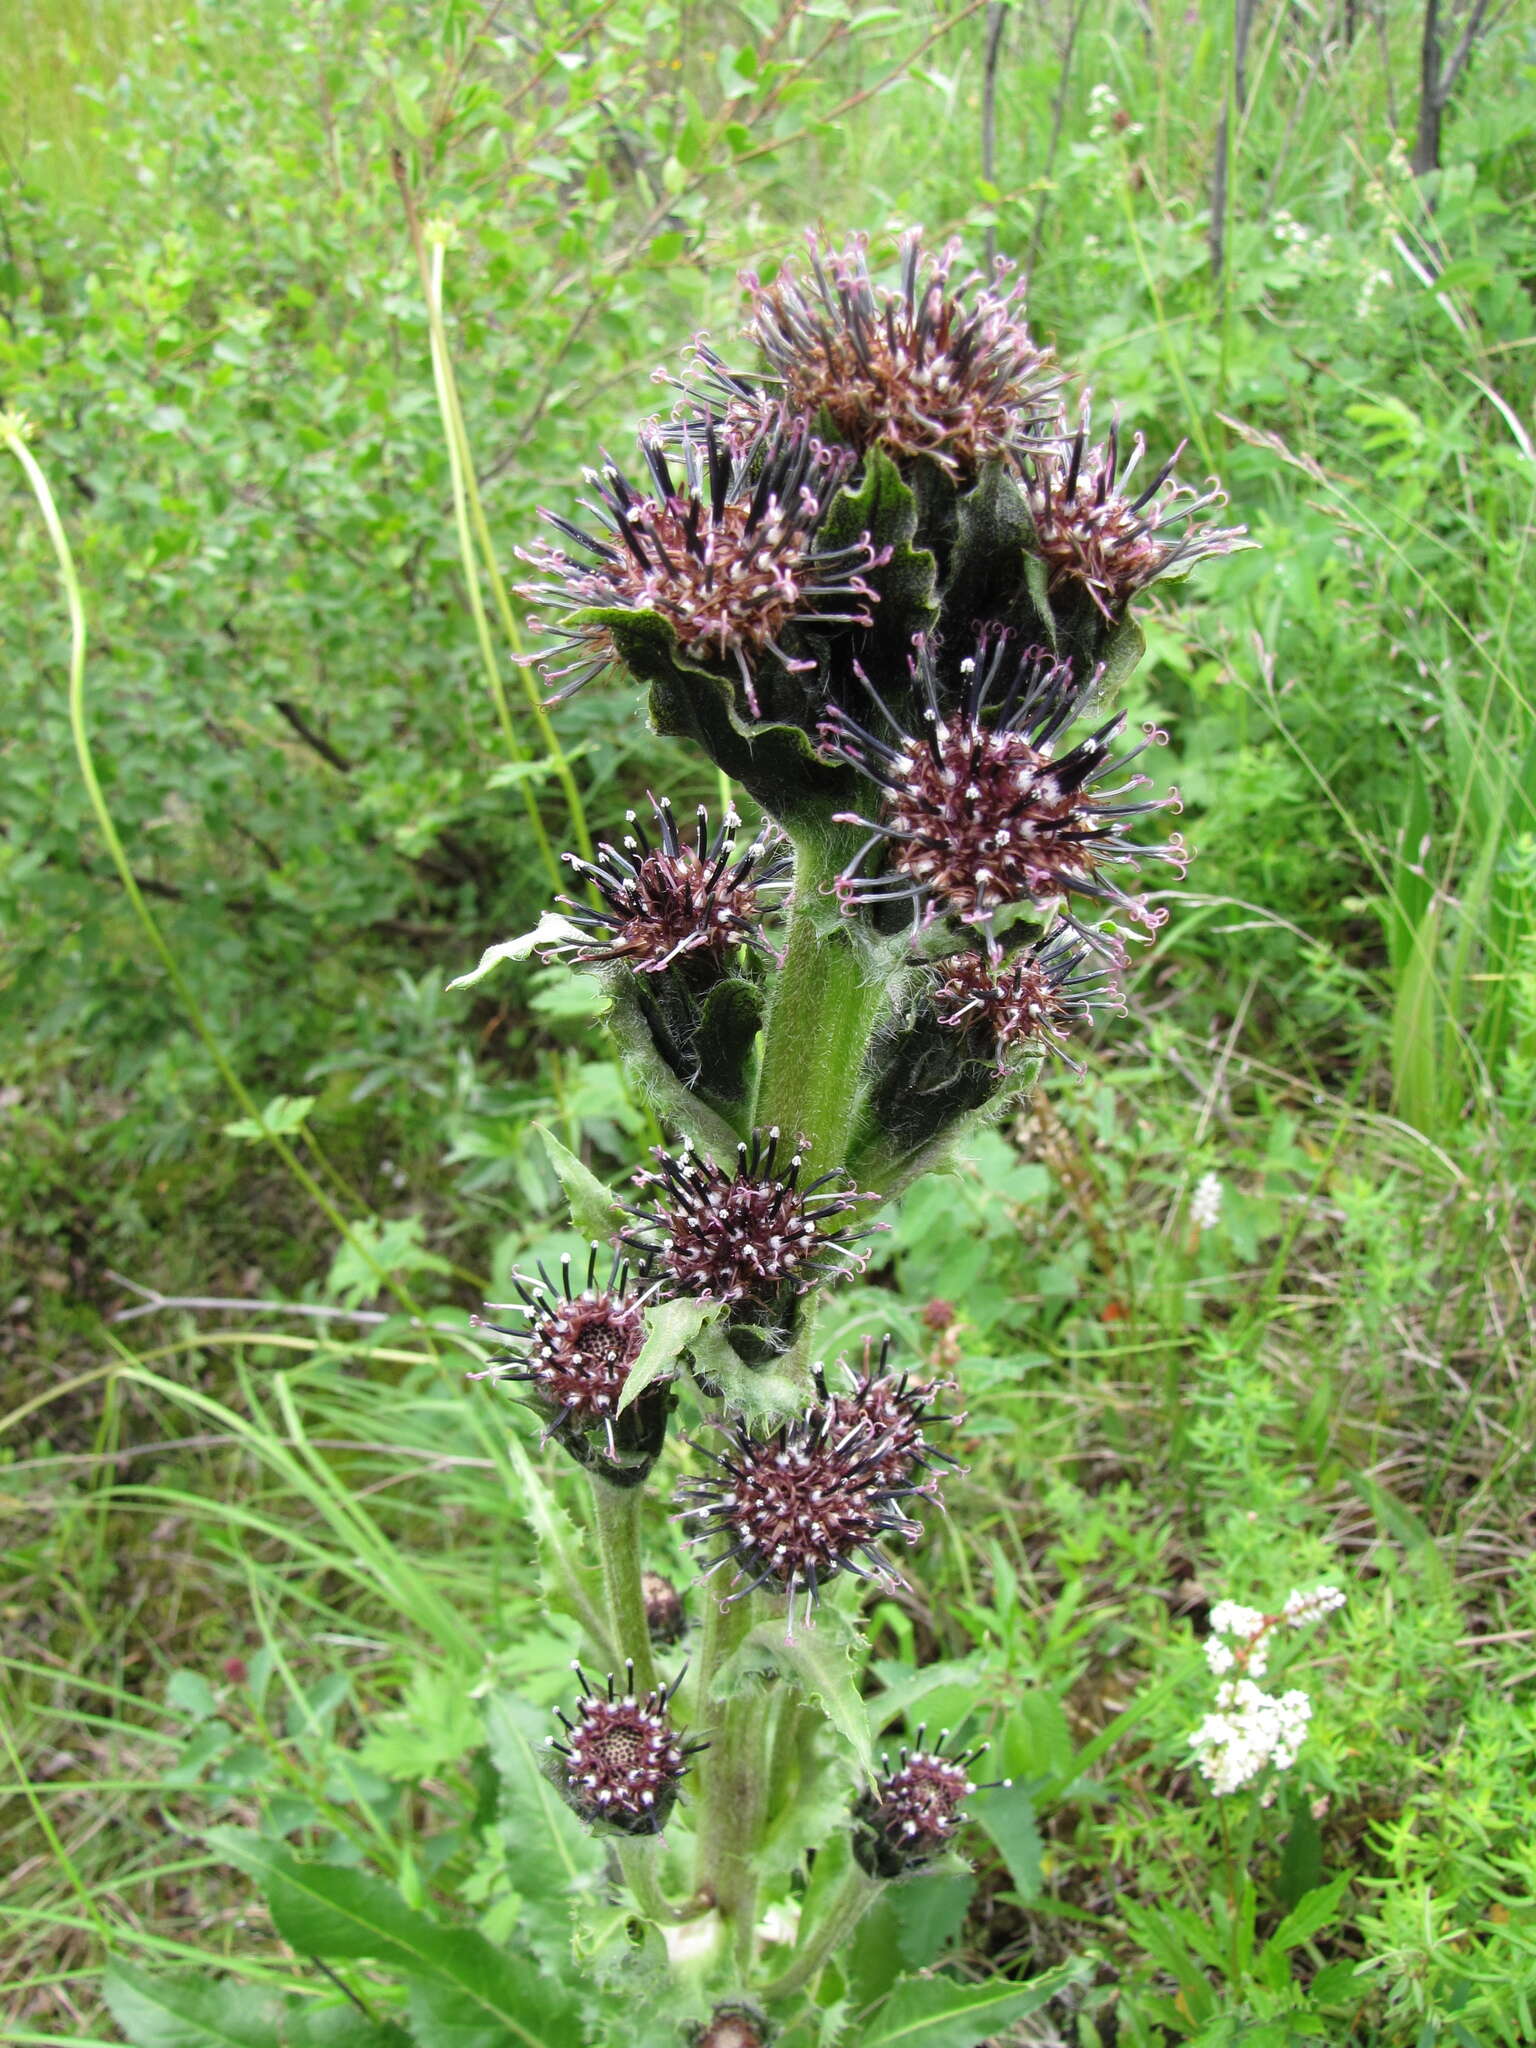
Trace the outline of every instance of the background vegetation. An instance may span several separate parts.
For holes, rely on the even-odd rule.
[[[1238,103],[1230,16],[1213,0],[1080,0],[1006,10],[986,142],[985,7],[611,1],[513,7],[358,0],[18,0],[0,30],[0,401],[33,417],[86,585],[90,733],[116,827],[191,1000],[181,1001],[115,876],[70,748],[62,593],[20,472],[5,477],[0,852],[5,1119],[0,1814],[13,1917],[0,2014],[12,2043],[116,2039],[99,1987],[105,1952],[162,1966],[214,1952],[263,1987],[328,1988],[286,1953],[202,1829],[281,1810],[424,1896],[453,1895],[495,1936],[516,1925],[479,1702],[557,1696],[572,1638],[537,1590],[521,1419],[463,1374],[449,1331],[562,1227],[535,1120],[615,1175],[652,1135],[590,1031],[589,990],[557,968],[445,995],[484,944],[533,924],[550,891],[547,851],[609,827],[650,783],[693,794],[617,689],[572,701],[553,757],[514,666],[476,640],[433,384],[426,304],[390,152],[419,217],[453,220],[444,298],[466,421],[501,562],[661,397],[648,379],[692,330],[731,335],[740,265],[769,266],[811,221],[889,239],[914,219],[1027,268],[1035,326],[1192,473],[1218,469],[1262,545],[1158,599],[1132,711],[1166,726],[1199,862],[1082,1081],[1064,1073],[904,1206],[885,1266],[837,1303],[846,1337],[888,1326],[963,1379],[971,1466],[944,1547],[877,1617],[888,1678],[999,1703],[998,1740],[1034,1811],[1004,1848],[867,1936],[980,1975],[1087,1957],[1083,1980],[1030,2022],[1030,2040],[1524,2042],[1536,2031],[1536,1576],[1530,1558],[1536,1034],[1536,708],[1531,697],[1536,40],[1518,12],[1479,50],[1447,116],[1440,173],[1411,176],[1420,22],[1411,6],[1258,6]],[[1279,1803],[1214,1805],[1186,1764],[1210,1690],[1197,1638],[1215,1598],[1265,1603],[1322,1576],[1349,1593],[1309,1669],[1318,1720]],[[1329,1922],[1266,1948],[1294,1899],[1336,1879]],[[1198,1228],[1189,1196],[1206,1172],[1223,1182],[1220,1220]],[[1222,110],[1230,154],[1220,236],[1209,203]],[[227,1092],[220,1059],[268,1111],[257,1119]]]

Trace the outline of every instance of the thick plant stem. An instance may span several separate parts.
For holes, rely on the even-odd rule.
[[[640,1524],[643,1487],[619,1488],[594,1472],[589,1474],[604,1586],[614,1642],[620,1656],[633,1662],[635,1688],[640,1695],[655,1689],[656,1677],[641,1580]]]
[[[863,1059],[884,991],[879,982],[869,980],[849,930],[828,921],[831,908],[826,891],[839,865],[829,845],[809,840],[798,843],[789,940],[766,1022],[754,1122],[760,1127],[777,1126],[791,1144],[804,1137],[813,1147],[812,1172],[824,1172],[844,1162],[858,1096]]]
[[[712,1745],[700,1757],[698,1776],[699,1815],[696,1884],[699,1895],[714,1901],[739,1948],[750,1945],[756,1896],[755,1854],[765,1798],[763,1743],[764,1714],[762,1701],[748,1694],[720,1704],[711,1701],[716,1674],[760,1617],[760,1602],[749,1596],[727,1606],[711,1591],[705,1613],[693,1730]]]
[[[831,1956],[846,1942],[884,1885],[868,1875],[855,1863],[847,1871],[810,1938],[795,1954],[786,1970],[760,1994],[768,2003],[780,2000],[811,1986]]]

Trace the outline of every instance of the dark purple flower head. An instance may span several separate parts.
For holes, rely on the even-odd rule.
[[[836,1385],[818,1368],[819,1412],[827,1417],[833,1432],[867,1426],[876,1442],[876,1477],[883,1486],[929,1494],[936,1490],[935,1463],[954,1468],[957,1460],[930,1443],[924,1430],[938,1424],[950,1427],[962,1417],[932,1412],[935,1401],[953,1389],[953,1383],[914,1377],[910,1372],[892,1373],[889,1368],[892,1337],[883,1337],[877,1365],[871,1366],[867,1349],[862,1369],[855,1371],[845,1359],[837,1361],[843,1384]]]
[[[575,1721],[556,1711],[567,1738],[548,1737],[548,1748],[561,1759],[554,1780],[566,1802],[584,1820],[627,1835],[659,1834],[674,1805],[691,1756],[707,1744],[683,1742],[671,1726],[668,1708],[682,1678],[681,1672],[667,1688],[636,1697],[632,1662],[626,1665],[626,1691],[619,1696],[612,1674],[601,1692],[592,1686],[579,1664],[573,1666],[584,1689]]]
[[[1049,1051],[1076,1072],[1084,1071],[1062,1043],[1059,1034],[1090,1019],[1096,1009],[1114,1007],[1119,999],[1115,976],[1068,925],[1057,925],[1035,939],[1026,949],[1007,957],[995,942],[982,950],[970,949],[937,962],[933,1004],[939,1023],[972,1036],[1005,1073],[1020,1059],[1042,1050]]]
[[[808,1615],[821,1584],[843,1573],[900,1584],[900,1576],[879,1546],[891,1534],[915,1540],[921,1529],[898,1505],[917,1490],[909,1480],[892,1481],[888,1469],[891,1445],[866,1418],[842,1424],[822,1406],[767,1437],[753,1437],[744,1423],[730,1431],[724,1452],[709,1455],[713,1471],[680,1487],[686,1515],[704,1524],[690,1542],[721,1547],[702,1569],[704,1578],[728,1564],[734,1566],[732,1601],[762,1586],[785,1594],[791,1603],[803,1591]]]
[[[597,911],[565,897],[559,899],[573,922],[586,928],[591,937],[549,948],[549,958],[560,954],[577,964],[621,962],[642,973],[658,974],[687,956],[708,955],[716,962],[742,944],[772,955],[773,950],[762,933],[761,920],[769,907],[759,897],[786,887],[790,868],[783,836],[769,820],[741,855],[736,853],[739,822],[733,810],[711,837],[705,807],[698,806],[693,836],[680,835],[668,799],[650,799],[657,840],[654,844],[633,810],[626,815],[631,828],[620,849],[602,842],[591,864],[567,852],[563,860],[597,889],[605,905]]]
[[[1074,682],[1069,667],[1038,648],[1020,651],[1006,632],[981,642],[976,657],[960,662],[963,690],[959,709],[943,711],[930,651],[921,645],[912,669],[923,716],[918,736],[906,735],[870,688],[892,734],[883,740],[834,705],[821,725],[823,753],[851,764],[880,787],[884,800],[879,820],[840,814],[872,835],[837,883],[846,907],[907,901],[929,921],[943,913],[985,927],[1004,906],[1023,903],[1048,912],[1075,895],[1108,904],[1151,931],[1168,916],[1132,898],[1107,871],[1154,859],[1182,869],[1189,855],[1177,834],[1161,846],[1139,847],[1125,835],[1130,819],[1177,804],[1176,792],[1163,799],[1127,801],[1149,779],[1137,773],[1110,790],[1098,786],[1128,766],[1155,736],[1115,758],[1110,749],[1126,723],[1122,712],[1067,748],[1061,738],[1085,707],[1097,678]],[[885,849],[890,866],[871,879],[860,871],[876,849]],[[1107,945],[1069,916],[1065,920],[1102,951]]]
[[[805,273],[786,264],[771,286],[744,274],[753,302],[747,331],[780,383],[786,411],[814,420],[825,409],[842,440],[861,453],[878,444],[895,458],[928,455],[964,479],[988,458],[1015,444],[1034,422],[1052,415],[1059,376],[1022,321],[1021,288],[1001,289],[1010,266],[999,263],[994,286],[983,286],[979,272],[952,283],[960,241],[924,256],[919,229],[901,237],[899,288],[877,285],[869,274],[866,237],[856,235],[840,253],[811,234]]]
[[[882,1756],[883,1772],[854,1806],[854,1854],[866,1874],[883,1879],[898,1878],[932,1861],[947,1848],[968,1816],[961,1809],[963,1800],[980,1789],[968,1773],[987,1745],[950,1757],[942,1752],[949,1731],[943,1731],[932,1750],[922,1747],[927,1729],[919,1728],[915,1749],[902,1748],[894,1770],[889,1756]]]
[[[1141,434],[1134,435],[1129,457],[1122,465],[1118,423],[1098,447],[1089,444],[1089,415],[1085,399],[1079,431],[1068,439],[1063,421],[1061,436],[1031,452],[1023,465],[1023,478],[1038,550],[1046,565],[1048,589],[1053,593],[1074,585],[1084,588],[1107,620],[1121,617],[1131,597],[1161,576],[1209,557],[1228,554],[1253,545],[1245,529],[1198,525],[1198,514],[1227,503],[1226,495],[1212,478],[1202,492],[1170,480],[1183,445],[1150,479],[1135,476],[1146,451]]]
[[[609,1459],[618,1460],[625,1449],[614,1438],[618,1403],[629,1369],[643,1348],[646,1332],[643,1305],[649,1294],[630,1290],[630,1265],[616,1256],[603,1286],[597,1280],[598,1245],[592,1244],[582,1290],[573,1292],[570,1257],[563,1257],[558,1287],[541,1264],[538,1279],[513,1273],[520,1302],[491,1305],[501,1312],[514,1312],[526,1318],[526,1327],[518,1331],[493,1324],[481,1325],[510,1340],[516,1348],[509,1357],[495,1361],[479,1376],[525,1383],[548,1422],[548,1434],[570,1437],[597,1434],[603,1438]]]
[[[654,1147],[658,1171],[643,1170],[633,1178],[653,1206],[628,1210],[641,1227],[622,1233],[618,1241],[653,1259],[666,1292],[731,1303],[766,1303],[781,1287],[803,1292],[824,1281],[862,1270],[868,1256],[851,1248],[873,1233],[848,1229],[856,1204],[879,1200],[878,1195],[846,1192],[846,1173],[835,1169],[803,1187],[798,1182],[803,1158],[796,1152],[782,1177],[776,1172],[780,1134],[776,1127],[739,1146],[735,1170],[730,1173],[687,1146],[677,1156]]]
[[[710,423],[667,448],[659,431],[646,432],[640,442],[647,473],[638,489],[611,463],[587,475],[596,499],[581,501],[597,523],[594,535],[550,512],[542,515],[580,554],[545,545],[525,557],[546,580],[520,587],[520,593],[551,615],[540,622],[571,657],[563,667],[542,666],[547,680],[561,682],[566,696],[618,659],[610,627],[601,620],[560,622],[552,615],[595,608],[654,613],[669,623],[687,657],[735,667],[752,717],[759,715],[753,666],[768,653],[792,670],[815,668],[814,660],[788,652],[780,640],[786,629],[869,623],[873,592],[863,577],[888,557],[866,539],[833,549],[820,548],[817,529],[854,458],[845,451],[829,451],[796,424],[736,448]]]

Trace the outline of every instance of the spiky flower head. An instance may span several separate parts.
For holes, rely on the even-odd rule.
[[[665,1292],[736,1304],[765,1304],[783,1287],[802,1293],[814,1286],[862,1270],[869,1256],[851,1248],[874,1233],[849,1229],[857,1204],[879,1200],[877,1195],[846,1191],[847,1174],[839,1168],[801,1187],[802,1154],[795,1152],[782,1176],[778,1170],[780,1134],[776,1126],[739,1146],[734,1172],[728,1172],[687,1145],[678,1155],[654,1147],[657,1169],[637,1172],[633,1183],[650,1197],[651,1206],[627,1208],[640,1227],[621,1233],[618,1241],[654,1259]]]
[[[1059,911],[1073,895],[1108,904],[1151,931],[1168,916],[1130,896],[1107,870],[1154,859],[1182,870],[1188,853],[1177,834],[1161,846],[1138,846],[1126,836],[1130,819],[1177,804],[1177,797],[1127,801],[1149,779],[1138,773],[1108,791],[1099,785],[1128,766],[1158,734],[1116,757],[1110,750],[1126,724],[1121,712],[1064,750],[1061,738],[1087,705],[1097,678],[1075,681],[1070,667],[1037,648],[1020,650],[1008,633],[999,631],[959,664],[962,687],[958,709],[944,711],[931,651],[921,642],[912,668],[922,723],[918,736],[906,734],[870,688],[892,737],[881,739],[839,706],[830,707],[820,728],[824,755],[850,763],[879,786],[884,798],[880,819],[838,814],[871,834],[837,883],[846,907],[907,903],[928,921],[944,913],[984,928],[1006,905],[1031,904],[1039,911]],[[861,873],[866,859],[883,847],[889,869],[871,878]],[[1065,921],[1103,952],[1107,943],[1065,912]]]
[[[842,1573],[901,1585],[900,1575],[880,1546],[893,1534],[915,1541],[921,1528],[898,1504],[917,1490],[909,1481],[891,1484],[886,1471],[890,1445],[867,1420],[837,1424],[824,1406],[807,1416],[784,1424],[774,1434],[754,1438],[745,1422],[734,1426],[721,1453],[708,1455],[713,1470],[679,1488],[685,1515],[703,1524],[690,1543],[722,1546],[701,1570],[705,1579],[727,1565],[734,1566],[729,1603],[763,1586],[788,1597],[792,1617],[795,1597],[803,1592],[808,1614],[821,1586]]]
[[[571,1258],[563,1257],[558,1285],[540,1263],[538,1278],[513,1273],[518,1302],[491,1304],[496,1313],[511,1312],[527,1319],[522,1329],[474,1321],[511,1341],[514,1351],[474,1376],[527,1384],[532,1402],[547,1421],[547,1430],[586,1464],[596,1443],[611,1477],[642,1478],[658,1453],[672,1396],[666,1384],[656,1381],[620,1416],[618,1406],[626,1378],[646,1339],[644,1304],[653,1291],[630,1288],[631,1264],[615,1255],[604,1282],[598,1279],[599,1246],[591,1245],[582,1287],[573,1290]]]
[[[876,1478],[883,1486],[932,1494],[937,1487],[936,1464],[955,1469],[958,1461],[929,1442],[926,1432],[938,1424],[951,1426],[962,1417],[932,1412],[935,1403],[954,1383],[916,1377],[906,1370],[898,1373],[889,1370],[893,1338],[887,1334],[882,1341],[877,1363],[871,1365],[868,1346],[861,1369],[855,1370],[845,1358],[838,1361],[836,1379],[816,1369],[821,1407],[833,1431],[868,1426],[877,1444]]]
[[[874,593],[863,577],[889,554],[861,540],[823,549],[817,534],[833,496],[853,462],[850,452],[828,450],[797,422],[736,448],[709,422],[668,449],[658,431],[644,432],[639,442],[647,473],[638,488],[612,463],[586,474],[595,498],[580,501],[597,525],[594,534],[549,511],[542,515],[581,555],[545,545],[525,557],[545,580],[520,587],[520,594],[552,614],[539,622],[570,657],[563,667],[541,664],[546,680],[563,683],[557,695],[566,696],[619,659],[608,620],[578,616],[582,610],[654,612],[669,624],[686,656],[735,669],[751,716],[758,716],[755,665],[768,653],[790,671],[815,669],[814,659],[783,644],[786,631],[869,623]],[[562,624],[552,613],[579,613]]]
[[[1102,444],[1091,445],[1089,408],[1085,397],[1078,431],[1069,437],[1065,429],[1031,451],[1022,464],[1023,484],[1051,594],[1080,586],[1107,620],[1119,620],[1132,597],[1158,578],[1205,558],[1227,554],[1253,546],[1244,527],[1224,528],[1199,524],[1200,513],[1225,505],[1228,498],[1214,478],[1201,491],[1173,481],[1173,472],[1185,443],[1150,477],[1136,475],[1146,453],[1143,435],[1133,435],[1129,457],[1123,460],[1117,421]]]
[[[951,281],[961,248],[958,239],[925,256],[919,229],[901,237],[899,287],[879,286],[869,274],[867,237],[855,235],[841,252],[811,234],[806,270],[786,264],[770,286],[749,273],[742,278],[753,296],[747,333],[756,341],[770,373],[781,382],[785,410],[814,420],[825,410],[841,439],[861,453],[877,445],[894,458],[928,456],[959,477],[968,479],[986,459],[1017,443],[1033,423],[1052,415],[1059,376],[1022,321],[1022,287],[1003,288],[1010,266],[999,262],[994,285],[984,286],[979,272]]]
[[[883,1879],[896,1879],[931,1862],[948,1847],[968,1815],[962,1811],[962,1800],[989,1786],[980,1786],[970,1778],[970,1768],[985,1751],[986,1745],[950,1757],[943,1753],[949,1731],[945,1730],[931,1750],[923,1747],[927,1727],[919,1727],[915,1749],[901,1748],[895,1769],[888,1755],[882,1757],[883,1772],[854,1806],[853,1854],[868,1875]]]
[[[547,1748],[556,1759],[551,1776],[565,1801],[584,1821],[626,1835],[659,1835],[672,1810],[691,1756],[708,1744],[683,1742],[672,1727],[668,1709],[683,1676],[681,1671],[668,1687],[637,1697],[634,1688],[634,1666],[628,1662],[624,1694],[619,1694],[612,1673],[601,1690],[591,1684],[579,1664],[572,1665],[584,1689],[573,1720],[556,1710],[567,1739],[547,1738]]]
[[[1071,927],[1060,923],[1035,938],[1026,948],[1008,956],[996,942],[947,957],[937,964],[932,1006],[941,1024],[970,1036],[1003,1073],[1034,1052],[1048,1051],[1077,1073],[1083,1071],[1059,1035],[1090,1019],[1094,1011],[1118,1003],[1118,988],[1114,974]]]
[[[650,799],[656,837],[654,842],[633,810],[625,814],[630,828],[619,848],[602,841],[592,863],[566,852],[564,861],[599,892],[604,906],[597,910],[568,898],[558,898],[571,920],[591,935],[548,949],[577,965],[622,962],[639,972],[657,975],[685,958],[702,956],[715,964],[741,944],[772,955],[761,924],[775,894],[786,886],[790,868],[783,834],[768,820],[743,852],[736,854],[740,821],[732,809],[712,836],[705,806],[698,806],[693,835],[680,834],[668,799]]]

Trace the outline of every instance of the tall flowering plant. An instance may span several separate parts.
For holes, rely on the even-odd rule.
[[[559,697],[612,670],[640,684],[655,731],[691,743],[761,814],[749,839],[734,808],[684,824],[661,795],[572,868],[573,890],[528,938],[491,949],[470,982],[508,956],[559,957],[602,978],[619,1047],[672,1135],[626,1190],[610,1191],[556,1148],[574,1218],[596,1240],[586,1268],[518,1277],[489,1374],[518,1390],[589,1478],[603,1599],[576,1594],[605,1675],[586,1677],[546,1751],[550,1784],[605,1840],[642,1916],[664,1932],[682,2017],[699,2043],[756,2043],[816,1989],[880,1891],[952,1854],[980,1751],[921,1731],[894,1759],[869,1753],[870,1709],[857,1693],[855,1612],[867,1588],[900,1584],[951,1472],[955,1390],[870,1340],[857,1363],[825,1361],[816,1337],[819,1302],[878,1250],[881,1208],[1053,1057],[1074,1066],[1073,1035],[1119,992],[1130,937],[1150,938],[1166,916],[1135,887],[1147,864],[1182,871],[1187,849],[1157,818],[1178,806],[1146,773],[1154,730],[1128,741],[1114,695],[1143,650],[1133,603],[1155,581],[1247,544],[1243,529],[1213,523],[1219,488],[1192,489],[1112,425],[1096,439],[1086,393],[1068,410],[1066,376],[1028,330],[1017,288],[957,271],[958,243],[927,254],[916,231],[902,237],[895,280],[881,283],[859,237],[840,249],[816,239],[770,283],[749,275],[750,312],[739,360],[697,340],[667,384],[671,415],[642,429],[635,457],[589,469],[579,506],[545,514],[552,538],[525,555],[545,674]],[[646,1554],[645,1500],[670,1434],[686,1470],[673,1504],[698,1568],[696,1636]]]

